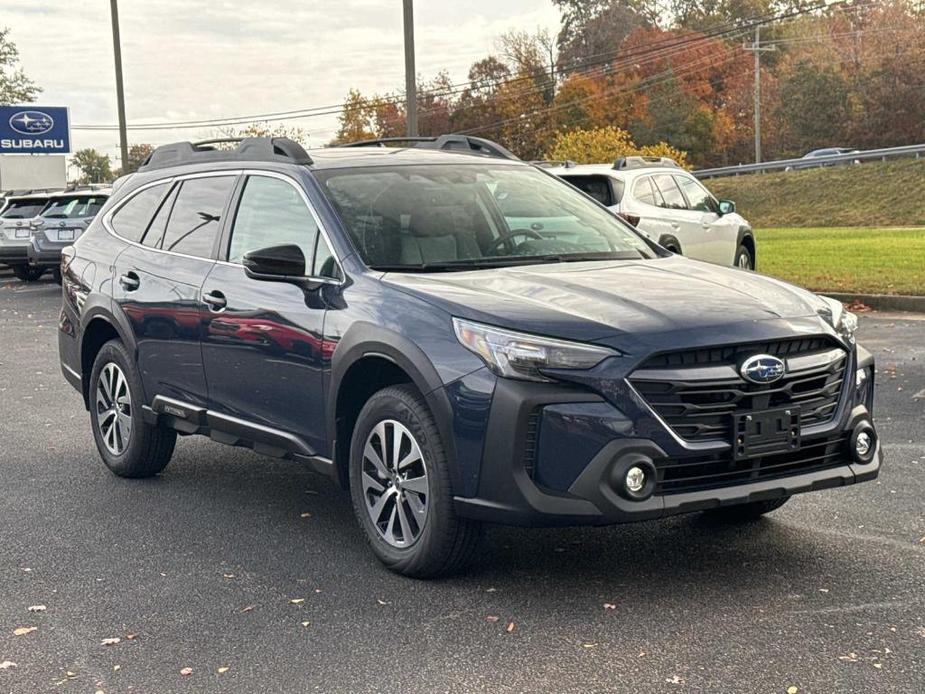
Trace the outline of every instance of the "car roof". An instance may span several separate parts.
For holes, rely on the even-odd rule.
[[[452,150],[421,149],[414,147],[370,147],[331,147],[307,150],[314,163],[309,168],[316,170],[356,167],[399,165],[482,164],[527,166],[526,162]]]
[[[543,169],[557,176],[592,175],[606,175],[620,180],[629,181],[641,176],[655,173],[688,174],[689,172],[682,168],[672,168],[663,166],[643,167],[629,169],[615,170],[612,164],[588,164],[582,165],[557,166]]]

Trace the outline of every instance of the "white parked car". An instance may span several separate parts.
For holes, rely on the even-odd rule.
[[[722,265],[732,265],[747,269],[756,269],[756,244],[750,224],[738,214],[732,201],[716,199],[695,177],[668,158],[631,156],[618,159],[614,164],[577,165],[571,162],[537,162],[546,170],[570,183],[612,210],[636,227],[648,237],[671,251],[692,258]]]

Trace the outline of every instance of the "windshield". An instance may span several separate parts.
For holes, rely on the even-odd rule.
[[[12,200],[0,216],[4,218],[22,219],[35,217],[41,212],[47,201],[46,199],[33,199],[23,200]]]
[[[656,257],[647,244],[614,216],[562,182],[531,167],[496,164],[375,167],[321,171],[315,174],[339,213],[363,260],[373,269],[410,271],[445,270],[587,260],[638,259]]]
[[[75,218],[85,218],[95,216],[106,200],[105,196],[76,196],[72,197],[58,197],[53,199],[42,213],[41,217],[48,218],[68,219]]]

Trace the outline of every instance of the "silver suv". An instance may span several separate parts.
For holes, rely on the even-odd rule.
[[[28,249],[28,266],[37,270],[53,269],[56,280],[61,276],[59,268],[62,250],[73,243],[85,230],[111,194],[111,186],[83,186],[69,189],[61,193],[53,194],[39,216],[32,221],[31,243]]]
[[[0,215],[0,264],[8,265],[19,279],[27,281],[37,280],[46,269],[30,267],[28,254],[31,242],[33,220],[37,219],[51,197],[48,191],[28,191],[20,193],[13,193],[6,198],[6,203]]]
[[[695,177],[667,157],[622,157],[612,164],[578,165],[571,162],[536,162],[540,166],[578,188],[615,212],[635,226],[648,237],[674,253],[717,264],[752,269],[756,268],[756,245],[750,224],[738,214],[732,201],[716,199]]]

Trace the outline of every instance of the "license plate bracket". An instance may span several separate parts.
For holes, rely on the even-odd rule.
[[[15,231],[15,239],[25,239],[30,237],[30,231],[28,228],[22,229],[17,228]]]
[[[737,460],[798,450],[801,444],[800,409],[796,406],[778,409],[748,412],[735,416],[733,455]]]
[[[58,237],[59,241],[69,241],[74,240],[74,229],[63,229],[58,232]]]

